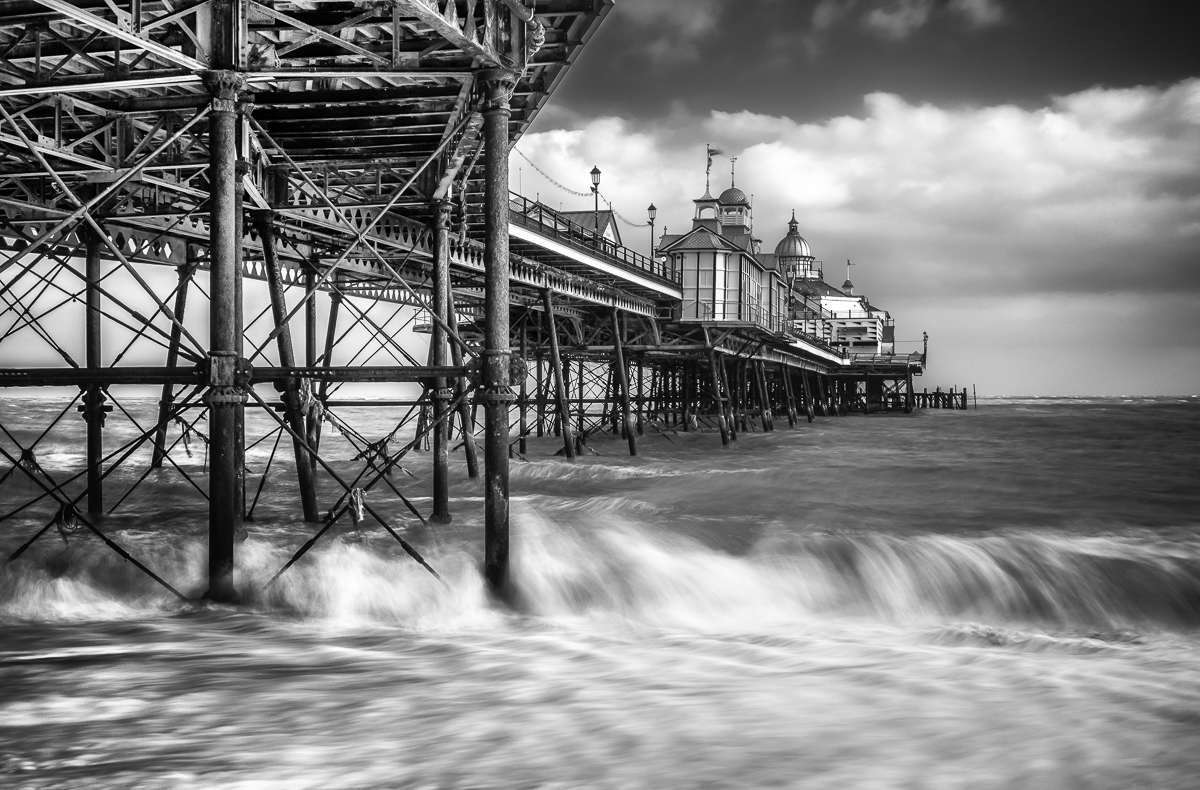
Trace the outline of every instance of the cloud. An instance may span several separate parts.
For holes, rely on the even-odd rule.
[[[994,26],[999,24],[1005,20],[1006,16],[1003,8],[998,0],[951,0],[949,7],[950,11],[960,16],[970,27],[978,29]]]
[[[644,207],[652,201],[659,207],[658,231],[690,228],[693,199],[703,191],[704,142],[719,144],[738,161],[738,186],[754,195],[756,228],[768,251],[783,235],[793,207],[816,254],[838,272],[836,261],[856,260],[855,283],[896,315],[902,327],[934,328],[1014,353],[1034,342],[1056,345],[1069,336],[1103,338],[1089,346],[1096,377],[1113,367],[1101,358],[1105,350],[1159,359],[1172,347],[1178,359],[1200,363],[1200,337],[1191,308],[1200,302],[1200,81],[1193,78],[1165,88],[1092,89],[1060,97],[1035,110],[1012,106],[948,107],[909,102],[887,92],[866,95],[862,113],[811,123],[747,112],[676,115],[643,128],[615,118],[597,119],[574,130],[528,135],[518,146],[551,174],[583,192],[592,163],[604,170],[602,189],[631,220],[644,223]],[[641,249],[648,246],[648,230],[623,228],[627,241]],[[1020,337],[1002,335],[1007,306],[1023,328]],[[714,192],[728,184],[728,166],[714,166]],[[967,332],[954,329],[953,320],[980,321]],[[564,207],[586,208],[587,200],[564,197]],[[988,301],[974,316],[962,306]],[[556,191],[543,181],[544,200]],[[968,358],[981,349],[961,348]]]
[[[825,40],[835,29],[850,24],[886,40],[897,42],[904,41],[939,18],[950,20],[969,30],[979,30],[1001,24],[1007,17],[1000,0],[871,0],[820,0],[813,9],[808,33],[802,39],[805,49],[813,58],[823,51]]]
[[[687,0],[682,12],[680,0],[638,0],[621,6],[623,20],[638,30],[637,42],[644,53],[655,63],[684,62],[696,60],[700,55],[700,43],[715,32],[723,8],[721,0]]]
[[[898,41],[906,38],[926,24],[933,9],[933,0],[892,0],[886,4],[872,9],[862,17],[862,22],[867,29],[887,39]]]

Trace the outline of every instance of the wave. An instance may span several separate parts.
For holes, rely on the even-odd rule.
[[[1035,623],[1063,628],[1192,627],[1200,623],[1200,554],[1189,544],[1155,544],[1115,538],[1067,538],[1028,533],[983,536],[790,533],[777,527],[742,556],[723,552],[653,526],[654,515],[617,507],[613,501],[565,512],[539,508],[538,499],[514,502],[512,578],[518,612],[550,620],[590,618],[710,632],[778,632],[826,618],[861,618],[892,623],[979,621],[993,625]],[[424,630],[468,628],[509,616],[491,600],[478,574],[481,541],[434,543],[423,551],[447,581],[441,585],[381,535],[354,542],[352,534],[326,540],[268,588],[266,584],[295,548],[261,537],[240,546],[237,584],[250,608],[267,613],[342,622],[377,622]],[[96,543],[77,542],[64,551],[51,543],[0,569],[0,619],[29,621],[138,617],[148,609],[171,611],[184,606],[132,566]],[[165,541],[143,531],[129,549],[186,595],[199,596],[204,588],[205,548],[196,540]]]

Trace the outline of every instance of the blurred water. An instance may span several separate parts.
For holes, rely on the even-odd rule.
[[[532,440],[530,462],[512,466],[515,610],[491,602],[479,578],[481,491],[455,459],[451,526],[422,529],[384,487],[367,496],[447,580],[439,585],[379,527],[339,525],[268,590],[263,585],[314,530],[299,519],[287,465],[277,458],[239,554],[238,586],[248,603],[236,609],[180,602],[92,537],[46,534],[21,559],[0,567],[0,786],[19,788],[575,788],[749,787],[858,788],[1195,788],[1200,760],[1200,402],[1163,400],[982,401],[978,411],[818,419],[795,430],[745,434],[728,450],[711,434],[646,435],[633,459],[620,441],[597,439],[594,454],[572,464],[553,457],[554,439]],[[188,595],[204,589],[204,499],[177,470],[156,471],[100,528]],[[73,414],[39,446],[37,461],[58,480],[81,471],[81,421]],[[37,436],[56,410],[43,402],[0,403],[4,423],[25,444]],[[39,505],[0,522],[0,550],[6,556],[48,522],[54,508]],[[392,482],[428,512],[429,457],[415,453]],[[344,418],[371,440],[391,430],[399,414],[354,407]],[[110,505],[145,471],[147,459],[139,452],[107,489]],[[16,474],[0,484],[4,513],[36,490]],[[249,453],[251,497],[270,454],[270,440]],[[203,472],[203,442],[192,438],[193,455],[175,458],[190,475]],[[353,449],[327,438],[338,468],[353,475]],[[110,417],[110,444],[138,435],[130,424]],[[321,480],[322,508],[334,504],[336,486]],[[125,404],[144,425],[153,407]],[[251,441],[269,427],[252,417]]]

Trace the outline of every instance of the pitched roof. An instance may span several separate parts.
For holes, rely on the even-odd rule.
[[[798,291],[807,287],[811,295],[818,296],[848,296],[844,292],[820,279],[808,279],[807,278],[794,281],[793,288]]]
[[[697,227],[688,233],[676,238],[668,244],[664,244],[659,251],[663,252],[671,250],[698,249],[705,250],[724,250],[740,252],[746,252],[727,239],[705,227]]]
[[[596,225],[597,213],[593,211],[559,211],[560,215],[569,221],[589,231],[596,231]],[[611,229],[613,238],[618,245],[622,244],[619,229],[611,210],[602,210],[598,212],[600,224],[599,233],[602,236]]]

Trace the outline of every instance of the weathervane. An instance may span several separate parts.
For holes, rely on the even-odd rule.
[[[710,179],[713,160],[713,156],[722,154],[723,150],[719,148],[714,148],[706,143],[707,160],[706,173],[706,194],[710,193]]]

